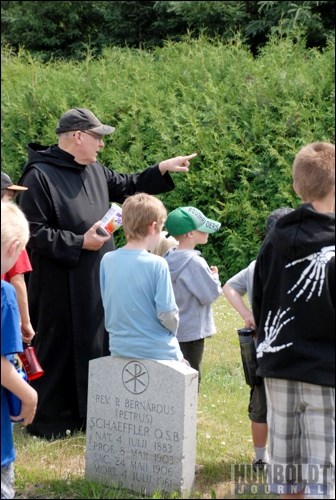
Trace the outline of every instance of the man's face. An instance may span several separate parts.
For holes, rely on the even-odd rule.
[[[75,159],[78,163],[83,164],[87,164],[96,162],[98,154],[103,147],[104,147],[103,136],[94,133],[90,131],[78,131],[74,133],[74,137],[76,138],[78,147],[77,147]]]

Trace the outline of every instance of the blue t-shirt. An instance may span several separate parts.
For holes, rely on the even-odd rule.
[[[20,318],[15,289],[12,285],[1,279],[1,355],[9,359],[15,353],[23,351],[23,347],[22,342],[20,326]],[[16,458],[13,438],[13,425],[10,419],[7,396],[5,388],[1,385],[1,466],[5,466],[13,462]]]
[[[161,257],[150,253],[145,250],[130,250],[121,248],[105,254],[100,264],[100,286],[105,315],[105,327],[109,334],[109,344],[111,355],[140,359],[171,360],[181,360],[183,356],[177,339],[173,332],[164,327],[159,319],[159,314],[178,310],[175,299],[168,266],[166,261]]]

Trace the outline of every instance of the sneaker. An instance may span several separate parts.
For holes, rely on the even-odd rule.
[[[204,465],[196,464],[195,465],[195,475],[199,474],[204,468]]]
[[[266,471],[266,470],[268,463],[264,461],[261,459],[258,460],[253,462],[252,466],[254,472],[262,472]]]

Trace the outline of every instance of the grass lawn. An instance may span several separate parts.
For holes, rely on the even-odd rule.
[[[253,457],[253,450],[250,427],[247,411],[249,388],[245,383],[240,357],[238,336],[235,330],[243,325],[241,319],[228,303],[224,297],[220,297],[213,306],[217,328],[217,334],[207,340],[203,361],[203,375],[198,404],[197,443],[197,462],[205,467],[196,478],[191,498],[199,499],[222,498],[260,498],[260,494],[242,494],[232,495],[231,471],[233,464],[250,464]],[[47,441],[29,436],[21,425],[15,424],[15,437],[17,457],[15,466],[17,498],[34,499],[60,499],[81,498],[128,499],[140,497],[130,492],[89,481],[84,478],[85,456],[85,434],[71,435],[61,440]],[[162,494],[158,493],[149,498],[167,498]],[[170,498],[180,498],[176,492]]]

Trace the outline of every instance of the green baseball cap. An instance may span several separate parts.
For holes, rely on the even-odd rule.
[[[201,211],[196,208],[188,206],[189,207],[183,207],[177,208],[168,214],[165,226],[169,234],[176,236],[184,234],[194,230],[206,233],[213,233],[219,230],[222,224],[206,217]]]

